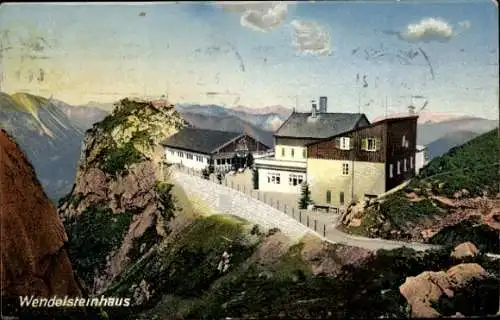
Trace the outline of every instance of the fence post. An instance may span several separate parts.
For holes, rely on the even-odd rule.
[[[243,186],[244,193],[246,193],[246,186]]]
[[[260,193],[261,192],[257,191],[257,198],[260,202]]]
[[[277,205],[276,206],[279,211],[279,200],[277,200]]]
[[[237,191],[240,191],[240,187],[238,183],[237,187]]]
[[[309,215],[306,216],[307,220],[307,227],[309,227]]]
[[[317,219],[314,219],[314,231],[317,231]]]
[[[285,203],[284,205],[284,211],[286,215],[287,213],[287,207]]]
[[[292,217],[295,218],[294,213],[294,207],[292,207]]]
[[[323,234],[325,238],[326,236],[326,223],[322,226],[324,226],[323,230]]]
[[[299,210],[299,222],[302,223],[302,217],[301,219],[302,215],[302,211],[300,210]]]

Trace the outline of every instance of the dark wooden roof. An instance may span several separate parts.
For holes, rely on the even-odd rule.
[[[161,143],[161,145],[168,147],[182,149],[207,154],[211,154],[223,146],[236,139],[236,138],[246,135],[243,133],[219,131],[195,128],[189,127],[185,127]]]
[[[323,139],[355,129],[363,118],[365,119],[367,124],[370,123],[364,114],[356,113],[318,113],[315,118],[311,117],[311,112],[307,113],[293,113],[282,125],[275,133],[275,137],[308,138],[312,138]]]
[[[316,141],[306,144],[306,146],[311,146],[316,144],[320,144],[322,142],[341,136],[345,134],[348,134],[355,131],[364,129],[381,125],[393,122],[404,121],[410,119],[418,119],[418,115],[408,115],[410,116],[392,117],[386,118],[372,123],[367,126],[362,126],[347,130],[322,139],[323,140]]]

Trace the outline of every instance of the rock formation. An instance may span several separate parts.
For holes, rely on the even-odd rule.
[[[444,294],[448,297],[453,297],[454,290],[466,286],[473,278],[482,279],[490,275],[478,264],[472,262],[467,264],[460,264],[452,267],[446,271],[433,272],[431,271],[426,271],[415,277],[408,277],[405,282],[400,287],[400,292],[406,299],[412,310],[412,316],[419,317],[439,317],[440,313],[432,307],[432,303],[438,301]]]
[[[38,181],[33,168],[16,143],[10,138],[3,128],[0,132],[0,189],[1,247],[1,288],[2,296],[32,295],[49,297],[54,295],[63,296],[80,296],[81,292],[73,274],[72,267],[65,246],[67,238],[63,225],[56,213],[56,209],[52,203],[47,197]]]
[[[451,255],[453,257],[459,259],[466,257],[472,257],[476,256],[479,252],[477,248],[473,243],[469,242],[465,242],[455,247]]]

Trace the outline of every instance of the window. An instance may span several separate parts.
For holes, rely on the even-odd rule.
[[[226,163],[226,159],[221,159],[221,165],[225,165]]]
[[[389,167],[389,177],[392,178],[393,178],[393,164],[390,164]]]
[[[350,138],[348,137],[341,137],[340,140],[340,149],[345,150],[349,150],[350,148]]]
[[[281,156],[284,157],[285,155],[285,149],[283,146],[281,149]]]
[[[208,163],[210,163],[210,158],[206,158],[206,163],[210,164]]]
[[[404,162],[403,167],[405,173],[407,170],[407,160],[408,159],[404,158],[404,160],[403,164]]]
[[[232,162],[232,159],[230,158],[228,159],[226,159],[226,163],[229,164],[233,163]]]
[[[306,151],[307,153],[306,149],[303,149],[302,152],[302,157],[305,158],[307,157],[307,155]]]
[[[340,204],[343,205],[344,205],[345,200],[344,193],[345,192],[340,192],[339,199]]]
[[[183,158],[184,156],[184,152],[180,152],[179,150],[178,155],[179,157]]]
[[[343,163],[342,166],[342,175],[349,175],[349,164],[347,163]]]
[[[278,173],[268,173],[267,177],[268,179],[268,183],[276,184],[280,184],[280,174]]]
[[[377,139],[375,138],[367,138],[362,140],[362,150],[369,151],[377,151]]]
[[[289,184],[290,186],[294,186],[301,185],[303,182],[303,176],[301,175],[294,174],[290,174],[289,177]]]
[[[411,156],[410,159],[410,168],[413,169],[413,156]]]
[[[170,154],[173,155],[174,155],[174,151],[172,150],[170,150]]]
[[[397,175],[401,174],[400,166],[400,162],[398,159],[397,164]]]
[[[216,162],[217,165],[220,165],[221,164],[221,160],[219,159],[217,159]]]
[[[196,159],[198,162],[203,162],[203,157],[202,156],[198,156],[197,154]]]
[[[332,191],[328,190],[326,192],[326,203],[330,204],[331,202],[331,192]]]
[[[294,148],[292,148],[291,151],[291,157],[294,158]]]
[[[190,153],[186,153],[186,158],[192,160],[193,159],[193,155]]]

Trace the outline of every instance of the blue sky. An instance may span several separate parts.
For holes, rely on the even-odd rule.
[[[389,113],[404,112],[411,101],[418,107],[427,102],[427,111],[468,114],[498,119],[498,9],[493,1],[402,1],[300,2],[257,2],[125,4],[114,5],[96,4],[10,4],[0,6],[0,29],[2,37],[2,90],[11,93],[21,91],[53,97],[74,104],[83,104],[89,101],[109,102],[125,96],[158,96],[165,93],[174,102],[256,107],[279,105],[309,109],[310,100],[322,95],[329,96],[329,111],[357,112],[358,108],[372,117],[384,114],[386,100]]]

